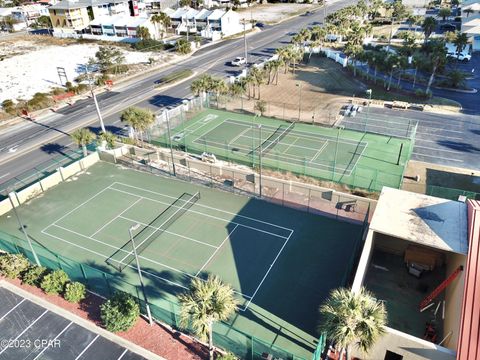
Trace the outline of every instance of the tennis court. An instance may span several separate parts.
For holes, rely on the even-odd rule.
[[[208,109],[196,115],[189,121],[173,121],[171,137],[172,144],[175,148],[198,154],[205,152],[212,153],[224,160],[237,162],[255,167],[262,161],[262,167],[315,177],[356,187],[379,191],[383,186],[400,187],[403,171],[411,153],[411,139],[401,138],[338,128],[330,128],[301,123],[293,123],[260,117]],[[151,142],[169,147],[170,143],[167,134],[151,135]]]
[[[185,290],[193,277],[203,278],[209,273],[214,273],[233,287],[240,301],[239,311],[228,325],[216,327],[218,343],[242,355],[254,351],[245,344],[246,334],[259,339],[269,348],[278,346],[307,360],[315,347],[318,306],[331,289],[343,285],[349,275],[347,269],[352,257],[352,250],[360,238],[361,226],[326,218],[246,197],[223,192],[172,179],[164,178],[102,162],[91,167],[72,181],[61,183],[40,196],[19,207],[18,212],[24,223],[43,264],[55,268],[62,267],[73,279],[86,280],[90,289],[101,294],[116,288],[135,294],[142,300],[129,234],[130,229],[138,250],[148,297],[153,315],[174,325],[178,312],[177,295]],[[28,250],[15,218],[9,213],[0,218],[0,247],[8,249],[8,243],[14,242]],[[96,269],[102,270],[103,275],[99,276]]]

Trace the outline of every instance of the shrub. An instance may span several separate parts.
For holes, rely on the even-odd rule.
[[[36,265],[31,265],[22,275],[22,283],[34,286],[39,286],[43,278],[46,274],[48,270],[44,267]]]
[[[256,102],[254,106],[254,110],[260,112],[261,116],[263,116],[267,109],[267,105],[266,101],[262,100],[260,100]]]
[[[237,357],[231,353],[226,353],[228,354],[221,355],[218,357],[216,358],[219,360],[237,360]]]
[[[12,115],[16,115],[16,110],[15,105],[13,101],[9,99],[7,99],[3,101],[1,105],[4,111],[9,114]]]
[[[135,323],[140,314],[139,306],[132,296],[122,292],[118,292],[103,304],[101,306],[101,317],[103,324],[107,330],[114,332],[129,330]]]
[[[29,261],[21,254],[4,254],[0,256],[0,275],[13,279],[16,278],[23,272],[27,269],[29,265]]]
[[[73,303],[77,303],[84,299],[86,294],[86,290],[85,285],[79,282],[71,282],[66,284],[65,289],[64,298],[69,302]]]
[[[43,291],[48,294],[58,294],[64,291],[65,285],[69,280],[68,275],[62,270],[56,270],[44,276],[41,282],[40,286]]]
[[[163,50],[164,46],[164,44],[160,41],[159,41],[152,39],[145,39],[132,44],[133,48],[138,51],[159,51]]]

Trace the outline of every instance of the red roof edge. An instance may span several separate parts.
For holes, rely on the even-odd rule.
[[[467,257],[464,292],[463,299],[459,338],[457,346],[457,360],[480,360],[480,262],[480,201],[467,200],[468,216],[468,229],[469,249]]]

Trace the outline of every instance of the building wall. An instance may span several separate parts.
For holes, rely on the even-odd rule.
[[[130,15],[130,12],[129,7],[127,2],[121,3],[114,3],[97,6],[92,7],[94,18],[105,16],[126,15]]]
[[[384,360],[386,352],[388,350],[402,356],[404,360],[456,360],[456,352],[443,347],[387,327],[386,332],[375,344],[368,354],[363,354],[357,349],[353,349],[352,355],[364,360]]]
[[[50,18],[52,22],[53,28],[76,30],[81,30],[85,28],[89,25],[90,21],[88,14],[87,8],[77,8],[75,9],[49,9]]]
[[[444,330],[443,332],[445,336],[452,330],[452,335],[447,339],[443,345],[453,350],[456,350],[458,341],[460,324],[461,312],[463,296],[465,273],[462,271],[452,283],[445,289],[445,309]],[[446,271],[448,276],[454,272],[461,264],[465,270],[466,260],[466,256],[459,254],[449,253],[447,256]]]

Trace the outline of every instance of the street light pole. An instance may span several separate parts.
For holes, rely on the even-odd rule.
[[[259,143],[260,141],[259,150],[259,196],[261,199],[262,195],[262,153],[263,149],[262,142],[262,125],[260,124],[258,125],[259,131]]]
[[[326,6],[327,0],[323,0],[323,4],[324,4],[323,8],[324,12],[324,16],[323,23],[325,27],[326,19]]]
[[[92,84],[90,73],[88,69],[88,63],[85,67],[85,70],[88,80],[90,91],[93,98],[97,114],[101,127],[103,133],[106,133],[106,131],[102,116],[100,110],[98,103]]]
[[[247,48],[246,31],[246,20],[244,17],[243,21],[244,33],[244,46],[245,60],[244,69],[246,70],[248,66],[248,59]]]
[[[141,272],[141,270],[135,243],[134,241],[133,232],[141,226],[137,223],[128,229],[131,243],[132,243],[132,246],[136,263],[137,270],[141,287],[144,298],[145,303],[147,312],[147,314],[150,325],[153,325],[153,321],[145,289]]]

